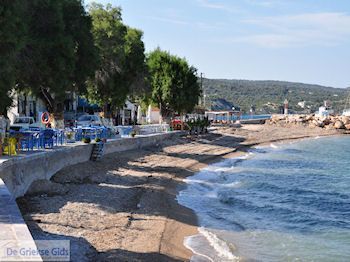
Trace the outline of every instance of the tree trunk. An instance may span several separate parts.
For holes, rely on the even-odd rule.
[[[56,102],[49,92],[44,88],[42,86],[41,91],[41,97],[45,102],[47,106],[47,109],[50,114],[50,124],[52,128],[63,129],[64,127],[64,108],[62,103],[60,103]]]
[[[161,104],[160,105],[160,114],[162,118],[162,122],[164,123],[164,122],[169,124],[171,121],[171,119],[174,115],[173,111],[169,109],[165,106]]]

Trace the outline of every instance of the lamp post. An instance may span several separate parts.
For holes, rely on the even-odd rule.
[[[285,99],[284,104],[284,114],[287,115],[288,115],[288,109],[289,103],[287,99]]]

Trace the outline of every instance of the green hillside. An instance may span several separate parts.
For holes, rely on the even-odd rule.
[[[279,111],[285,99],[289,101],[290,109],[295,112],[314,112],[322,105],[324,100],[329,100],[336,111],[341,112],[344,108],[350,89],[335,88],[316,85],[279,81],[261,81],[239,80],[211,79],[203,79],[203,88],[205,96],[206,107],[210,107],[210,101],[217,98],[223,98],[232,103],[241,107],[243,111],[248,112],[251,106],[255,104],[257,113],[275,113]],[[305,107],[303,108],[297,105],[300,101],[305,101]]]

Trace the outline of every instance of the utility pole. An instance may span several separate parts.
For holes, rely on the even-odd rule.
[[[201,89],[203,97],[203,105],[205,109],[206,103],[206,97],[205,93],[203,89],[203,79],[204,73],[200,73],[200,81]]]

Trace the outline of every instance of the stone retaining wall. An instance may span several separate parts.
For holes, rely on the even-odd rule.
[[[25,194],[32,183],[37,180],[47,179],[49,180],[52,176],[65,167],[84,162],[89,161],[92,152],[93,144],[84,144],[80,143],[66,146],[49,151],[40,152],[18,157],[14,157],[0,164],[0,176],[6,184],[9,190],[15,198],[21,197]],[[108,141],[105,145],[104,154],[108,154],[146,147],[157,144],[166,139],[168,139],[175,135],[178,135],[178,132],[168,132],[170,133],[155,134],[144,136],[140,136],[133,138],[125,138]]]

